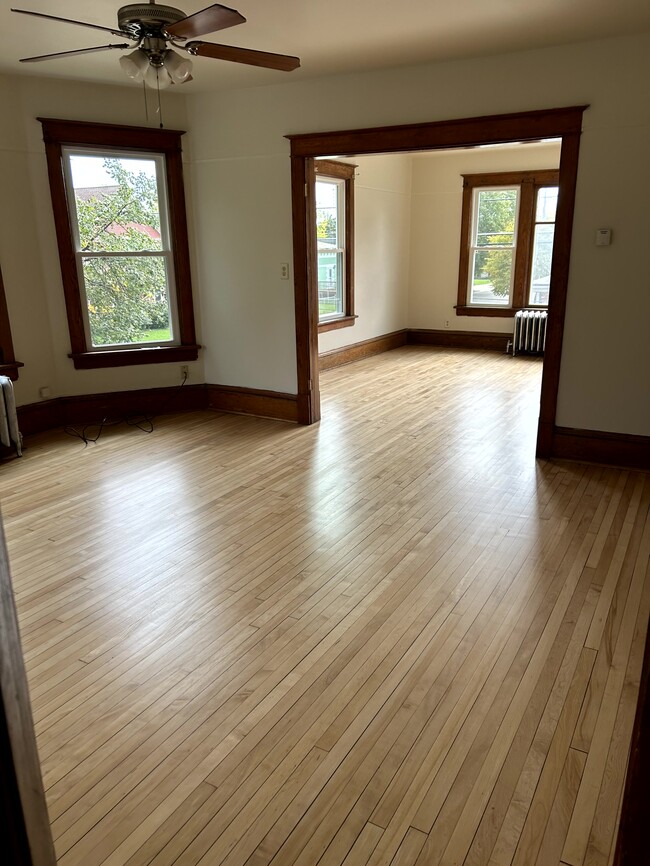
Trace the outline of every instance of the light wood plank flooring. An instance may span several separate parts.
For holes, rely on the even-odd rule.
[[[59,863],[64,866],[193,864],[459,866],[607,866],[611,864],[650,604],[650,475],[574,463],[534,461],[534,446],[541,363],[492,354],[408,347],[322,375],[324,420],[312,428],[209,412],[160,418],[152,435],[127,427],[106,429],[98,443],[87,447],[57,432],[36,438],[23,457],[0,466],[0,487],[44,778]]]

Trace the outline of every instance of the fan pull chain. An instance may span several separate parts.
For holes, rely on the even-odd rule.
[[[146,84],[143,78],[143,93],[145,112],[145,121],[147,124],[149,119],[148,110],[148,106],[146,88]]]
[[[160,120],[159,124],[159,128],[162,129],[163,127],[163,121],[160,93],[159,70],[160,69],[156,68],[156,77],[158,100],[158,108],[159,120]]]

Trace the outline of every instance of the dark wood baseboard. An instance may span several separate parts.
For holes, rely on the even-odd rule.
[[[206,386],[201,384],[105,393],[101,394],[66,396],[17,407],[19,427],[24,436],[67,425],[82,425],[99,423],[106,418],[114,419],[122,416],[154,415],[180,411],[193,411],[207,407]]]
[[[555,426],[551,448],[551,456],[560,458],[634,468],[644,470],[650,469],[650,437],[561,427]]]
[[[407,330],[400,330],[388,334],[351,344],[344,347],[319,354],[319,370],[323,371],[356,361],[406,345],[407,341]]]
[[[298,395],[272,391],[230,386],[207,384],[207,404],[208,408],[227,412],[265,417],[279,420],[295,422],[299,422],[299,404]]]
[[[408,329],[408,345],[429,345],[452,348],[464,348],[478,350],[493,350],[505,353],[508,342],[513,336],[509,333],[447,330],[415,329]]]

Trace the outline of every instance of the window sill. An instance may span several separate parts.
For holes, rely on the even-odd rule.
[[[76,369],[93,369],[156,363],[162,363],[197,360],[199,345],[183,345],[181,346],[161,347],[119,350],[97,351],[70,354]]]
[[[5,375],[14,381],[18,379],[19,374],[17,369],[25,365],[21,362],[15,361],[8,362],[0,364],[0,375]]]
[[[455,309],[457,316],[497,317],[514,317],[515,313],[523,309],[536,309],[542,311],[547,310],[546,306],[510,307],[484,307],[457,305]]]
[[[318,327],[318,332],[321,333],[342,328],[353,326],[355,323],[357,316],[345,316],[338,318],[319,322]]]

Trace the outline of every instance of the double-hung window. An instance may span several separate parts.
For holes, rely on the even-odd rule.
[[[512,316],[516,310],[532,306],[545,307],[548,303],[555,217],[558,192],[558,170],[464,175],[464,185],[457,315]]]
[[[316,251],[319,321],[319,330],[322,331],[354,324],[353,251],[354,235],[353,184],[355,165],[328,160],[317,160],[315,165]]]
[[[188,250],[178,132],[59,121],[43,121],[50,180],[72,349],[71,355],[76,367],[95,367],[196,359]]]

